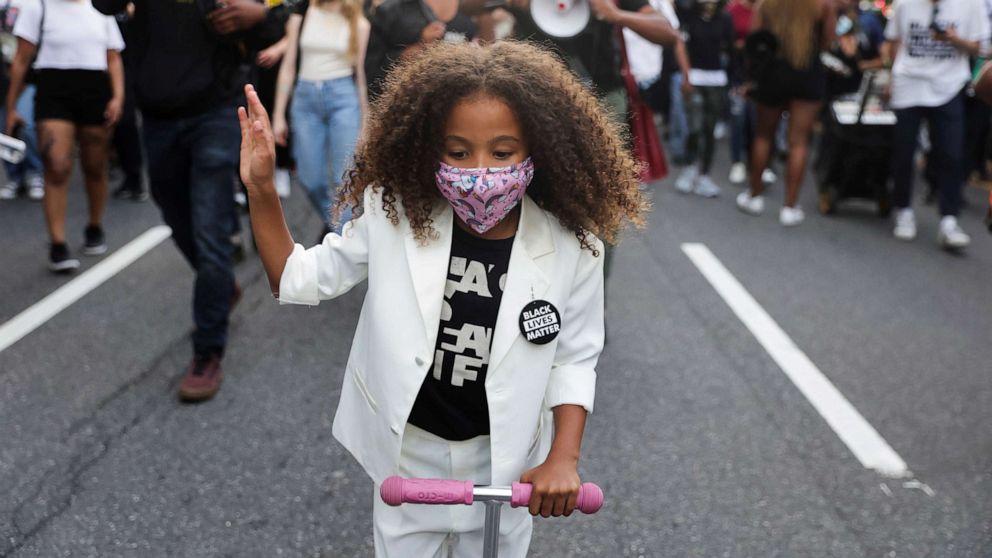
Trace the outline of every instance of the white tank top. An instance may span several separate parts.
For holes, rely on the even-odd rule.
[[[354,60],[348,53],[350,30],[347,19],[337,10],[329,10],[321,8],[313,3],[306,13],[299,40],[300,48],[300,65],[298,79],[308,81],[324,81],[349,76],[354,73]]]

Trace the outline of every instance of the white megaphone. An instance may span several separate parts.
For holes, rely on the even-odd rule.
[[[586,28],[590,19],[591,12],[588,0],[530,0],[530,6],[531,16],[537,26],[544,32],[552,37],[567,38],[577,35]]]

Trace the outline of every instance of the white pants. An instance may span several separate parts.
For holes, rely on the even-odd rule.
[[[470,505],[428,505],[406,504],[394,508],[382,502],[376,485],[374,494],[373,521],[376,558],[477,558],[482,555],[485,506],[480,503]],[[401,452],[400,475],[406,478],[427,478],[469,480],[478,486],[491,484],[490,438],[486,435],[460,442],[448,441],[408,424],[405,429]],[[526,508],[512,508],[506,503],[501,509],[499,558],[525,558],[532,534],[532,519]]]

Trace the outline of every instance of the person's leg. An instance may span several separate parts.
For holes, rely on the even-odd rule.
[[[669,126],[670,136],[669,149],[676,164],[684,164],[686,153],[687,130],[688,126],[682,92],[682,74],[674,73],[671,78],[670,89],[670,103]]]
[[[107,195],[107,171],[109,139],[109,132],[104,126],[79,126],[77,136],[80,148],[80,158],[89,204],[89,219],[88,224],[92,226],[101,226]]]
[[[699,89],[703,99],[702,116],[702,127],[703,131],[702,142],[702,147],[700,155],[700,174],[707,175],[710,171],[715,152],[716,142],[714,131],[718,122],[724,114],[725,110],[726,89],[722,87],[705,87]]]
[[[151,195],[160,209],[164,221],[172,230],[172,239],[189,264],[195,269],[195,252],[190,215],[190,178],[191,156],[189,148],[183,142],[189,123],[188,119],[172,121],[146,118],[143,124],[143,135],[146,148]]]
[[[407,504],[396,507],[387,506],[379,496],[380,485],[375,485],[372,517],[375,553],[376,558],[393,558],[399,556],[410,556],[423,557],[442,556],[441,551],[452,531],[453,521],[451,506]],[[433,478],[444,479],[453,478],[450,446],[448,442],[411,425],[407,425],[403,435],[398,474],[405,478]],[[476,551],[477,556],[481,550],[481,545]]]
[[[895,110],[897,121],[893,131],[891,162],[891,172],[893,179],[892,205],[895,210],[906,209],[912,207],[912,193],[915,155],[923,111],[920,107],[910,107]]]
[[[978,180],[987,179],[987,171],[985,166],[984,153],[988,138],[989,127],[992,110],[982,101],[974,97],[964,95],[964,125],[963,172],[962,179],[967,180],[973,172],[978,173]]]
[[[702,148],[702,142],[706,141],[702,137],[706,132],[704,129],[704,100],[701,88],[695,88],[688,97],[684,97],[685,101],[684,109],[686,118],[687,128],[687,137],[684,160],[686,166],[695,165],[699,162],[699,158]]]
[[[26,144],[25,158],[22,164],[25,178],[30,180],[34,176],[40,177],[43,172],[43,164],[38,145],[38,133],[34,117],[35,85],[27,85],[17,102],[17,110],[25,122],[21,134],[21,138]]]
[[[222,107],[200,116],[188,133],[190,150],[190,219],[195,250],[194,265],[196,273],[193,302],[195,329],[193,336],[194,352],[198,355],[222,355],[227,339],[228,322],[235,282],[232,257],[233,249],[231,238],[236,207],[232,195],[232,179],[237,169],[240,140],[240,130],[232,108]]]
[[[783,108],[763,105],[756,102],[756,115],[755,132],[752,140],[750,174],[750,192],[752,196],[760,196],[765,188],[762,180],[762,173],[768,166],[772,151],[772,147],[779,120],[783,112]]]
[[[823,103],[795,100],[789,106],[790,117],[788,135],[788,155],[786,177],[785,205],[789,207],[796,207],[799,192],[806,171],[810,135]]]
[[[942,216],[957,216],[960,210],[964,182],[963,169],[963,150],[964,136],[961,132],[964,126],[964,112],[963,95],[958,95],[946,104],[928,110],[928,122],[930,127],[932,143],[931,155],[934,159],[939,199],[940,212]]]
[[[351,167],[361,123],[361,110],[357,90],[351,77],[340,80],[335,80],[329,83],[327,99],[330,105],[328,128],[331,146],[331,163],[332,205],[337,202],[339,188],[343,185],[345,172]],[[340,232],[342,226],[351,219],[351,207],[345,207],[336,221],[335,231]]]
[[[330,185],[328,181],[328,164],[329,142],[326,119],[320,101],[320,86],[316,83],[301,81],[296,86],[291,109],[291,126],[294,154],[297,164],[297,175],[300,183],[307,192],[310,202],[320,216],[322,222],[326,225],[330,225]]]
[[[746,101],[743,96],[737,93],[731,93],[729,97],[730,106],[731,124],[730,142],[731,162],[735,164],[743,162],[744,158],[745,148],[746,118]]]
[[[72,122],[64,120],[47,119],[38,122],[39,130],[40,148],[43,162],[46,193],[42,202],[50,239],[53,244],[65,244],[65,219],[68,196],[67,192],[73,164],[73,151],[75,144],[76,126]]]

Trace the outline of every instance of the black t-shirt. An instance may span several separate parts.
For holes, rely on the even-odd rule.
[[[554,48],[580,78],[595,85],[598,93],[604,95],[624,86],[620,73],[621,55],[618,37],[618,29],[612,24],[599,20],[593,15],[585,29],[576,36],[568,38],[558,38],[545,34],[536,24],[528,11],[513,10],[516,23],[515,33],[518,38],[535,41]],[[618,7],[625,11],[639,12],[643,7],[649,5],[647,0],[618,0]]]
[[[420,42],[422,31],[429,23],[438,19],[429,6],[422,0],[387,0],[374,10],[370,20],[371,27],[365,62],[365,70],[369,96],[373,99],[381,93],[382,81],[393,64],[397,62],[407,47]],[[460,42],[471,41],[476,36],[476,26],[470,17],[458,12],[452,20],[445,22],[446,32],[442,40],[450,42]]]
[[[694,11],[682,22],[681,29],[683,37],[686,42],[686,48],[691,68],[703,70],[726,70],[729,66],[729,60],[734,42],[734,32],[732,19],[727,12],[718,12],[709,20],[702,18],[700,14]]]
[[[448,276],[433,364],[421,388],[407,422],[447,440],[458,441],[489,434],[489,416],[485,385],[493,332],[496,324],[514,238],[502,240],[487,240],[475,237],[454,225]]]

